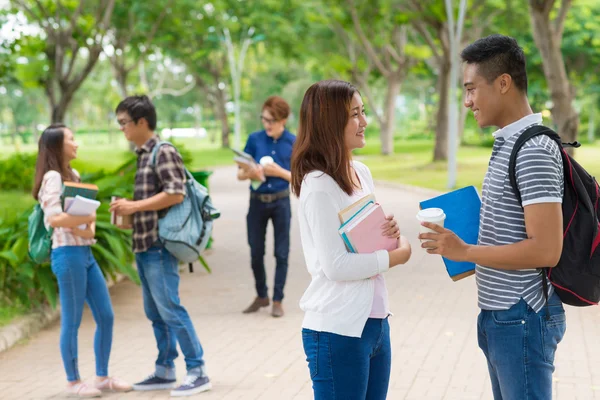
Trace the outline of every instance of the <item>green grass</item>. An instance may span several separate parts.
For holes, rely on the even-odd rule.
[[[25,211],[32,208],[35,203],[35,201],[30,194],[19,191],[0,191],[0,219],[9,220],[16,217]]]
[[[396,141],[393,155],[385,156],[378,154],[380,150],[380,143],[372,139],[365,148],[356,151],[357,158],[368,165],[373,175],[374,179],[400,183],[443,191],[447,191],[447,162],[432,162],[434,145],[432,141]],[[461,187],[473,185],[481,189],[482,182],[488,165],[491,149],[483,147],[470,146],[460,148],[458,154],[458,174],[456,187]],[[586,168],[588,172],[594,176],[600,176],[600,160],[597,156],[600,151],[600,144],[589,144],[577,149],[575,159]]]
[[[0,327],[7,325],[16,318],[27,313],[28,310],[23,307],[5,306],[0,306]]]

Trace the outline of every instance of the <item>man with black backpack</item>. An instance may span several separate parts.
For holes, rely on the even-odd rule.
[[[499,128],[494,134],[494,144],[488,169],[483,184],[478,245],[467,245],[451,231],[432,224],[422,223],[438,233],[420,234],[420,239],[432,239],[421,244],[431,254],[439,254],[449,259],[476,263],[476,279],[480,312],[478,319],[478,342],[487,359],[494,399],[551,399],[555,351],[566,330],[566,320],[562,303],[553,286],[546,284],[542,269],[558,265],[563,247],[563,210],[564,180],[562,147],[547,134],[538,134],[515,146],[521,136],[528,135],[543,123],[541,114],[534,114],[528,102],[525,54],[513,38],[494,34],[478,40],[464,49],[461,56],[466,65],[464,70],[465,106],[471,109],[480,127],[495,126]],[[514,147],[514,179],[518,192],[513,191],[509,166]]]
[[[127,140],[135,144],[138,157],[135,183],[134,200],[120,199],[111,203],[111,211],[119,215],[133,215],[133,249],[142,287],[145,314],[152,323],[159,352],[154,373],[132,387],[137,391],[173,389],[170,396],[186,396],[210,390],[211,384],[204,367],[203,350],[189,315],[180,302],[178,260],[159,241],[158,220],[164,216],[169,208],[183,202],[186,194],[186,173],[181,156],[172,145],[161,145],[154,157],[153,149],[160,141],[154,132],[157,120],[155,108],[147,96],[132,96],[123,100],[116,108],[117,120]],[[184,355],[188,373],[182,385],[175,389],[176,378],[174,360],[178,356],[177,341]]]

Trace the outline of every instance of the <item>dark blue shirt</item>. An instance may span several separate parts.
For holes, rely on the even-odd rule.
[[[284,128],[284,131],[278,139],[274,139],[268,136],[265,130],[252,133],[248,139],[244,151],[252,156],[258,164],[263,156],[271,156],[276,163],[286,170],[291,171],[291,159],[292,149],[297,137]],[[266,177],[266,181],[257,188],[256,192],[261,193],[275,193],[280,192],[289,188],[289,182],[284,179],[276,177]]]

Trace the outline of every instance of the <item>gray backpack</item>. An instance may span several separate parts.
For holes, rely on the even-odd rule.
[[[207,188],[197,182],[185,167],[186,181],[186,194],[183,202],[170,207],[167,212],[158,222],[158,231],[159,239],[165,248],[180,261],[190,264],[195,261],[199,260],[201,253],[206,247],[211,236],[213,225],[213,220],[219,217],[220,213],[212,204]],[[164,145],[174,146],[168,142],[160,141],[154,146],[151,157],[151,166],[155,171],[157,154],[160,147]]]

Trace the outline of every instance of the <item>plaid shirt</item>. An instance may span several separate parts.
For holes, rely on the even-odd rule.
[[[162,192],[170,194],[185,194],[185,171],[181,156],[173,146],[165,145],[160,148],[157,154],[155,170],[151,167],[151,160],[152,150],[159,140],[155,134],[141,148],[135,149],[138,156],[137,163],[137,169],[135,180],[134,200],[144,200]],[[133,217],[133,251],[137,253],[147,251],[158,239],[158,219],[166,214],[166,209],[158,211],[144,211],[135,213]]]

